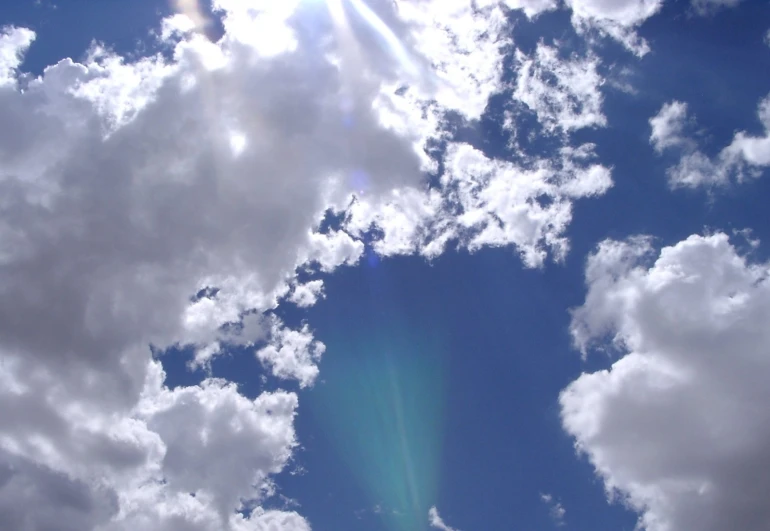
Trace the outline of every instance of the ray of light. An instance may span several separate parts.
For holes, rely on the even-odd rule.
[[[417,74],[417,70],[414,63],[411,58],[409,53],[399,38],[385,22],[362,0],[348,0],[358,13],[368,24],[385,42],[391,54],[405,70],[409,75],[413,76]]]
[[[377,323],[365,324],[357,322],[356,331],[346,327],[328,341],[329,351],[335,353],[324,361],[324,384],[315,388],[311,407],[321,424],[321,432],[328,436],[341,457],[365,490],[372,506],[380,505],[383,511],[379,516],[388,531],[420,531],[426,528],[426,519],[430,506],[436,503],[439,491],[444,411],[445,375],[443,365],[442,332],[436,328],[429,330],[414,329],[397,317],[385,317]]]
[[[349,4],[372,31],[378,36],[385,45],[389,53],[409,76],[416,76],[418,72],[409,52],[399,38],[377,13],[368,6],[364,0],[326,0],[327,5],[333,22],[338,32],[338,36],[342,38],[341,46],[346,47],[357,46],[351,27],[345,12],[344,3]]]

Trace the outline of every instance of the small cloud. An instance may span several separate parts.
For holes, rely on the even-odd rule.
[[[459,531],[459,530],[452,528],[445,524],[443,520],[439,514],[437,509],[435,506],[430,508],[429,513],[429,522],[432,527],[440,530],[441,531]]]
[[[691,4],[696,14],[703,16],[710,16],[723,9],[735,7],[743,1],[741,0],[692,0]]]
[[[683,146],[691,142],[684,133],[685,126],[688,120],[687,111],[687,104],[679,101],[672,101],[663,105],[657,115],[649,119],[651,130],[650,142],[658,153],[670,148]]]
[[[297,284],[288,299],[291,302],[301,308],[306,308],[314,305],[319,298],[325,297],[323,290],[324,285],[322,280],[316,280],[301,284]]]
[[[545,493],[540,495],[541,501],[549,508],[549,514],[556,526],[561,527],[565,525],[565,519],[566,511],[560,502],[554,500],[553,495]]]
[[[732,231],[733,235],[742,238],[749,245],[751,249],[756,249],[760,246],[761,242],[760,238],[755,237],[752,229],[750,228],[739,229],[735,229]]]

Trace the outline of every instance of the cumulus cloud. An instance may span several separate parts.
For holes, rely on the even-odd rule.
[[[457,529],[447,526],[441,517],[436,507],[434,506],[429,509],[429,522],[430,526],[441,531],[458,531]]]
[[[446,127],[448,113],[470,124],[482,117],[490,96],[503,91],[502,66],[511,28],[498,2],[368,2],[369,12],[332,14],[319,35],[300,22],[314,3],[217,0],[212,5],[222,20],[224,35],[215,43],[203,34],[206,21],[194,14],[195,2],[179,2],[181,12],[159,24],[168,54],[129,60],[96,45],[83,63],[63,59],[35,79],[19,73],[23,54],[35,39],[32,31],[12,27],[0,33],[0,245],[0,395],[9,413],[0,420],[0,527],[25,531],[46,528],[52,521],[80,530],[309,530],[309,525],[298,513],[261,509],[271,480],[287,463],[296,444],[293,426],[297,395],[282,391],[246,398],[234,385],[211,377],[196,387],[166,388],[162,351],[179,346],[194,347],[190,366],[211,369],[211,360],[232,345],[247,346],[274,376],[310,387],[317,377],[324,345],[314,338],[309,324],[293,330],[270,313],[284,300],[306,307],[323,295],[319,275],[359,261],[366,243],[383,255],[416,253],[435,258],[451,243],[465,249],[511,245],[532,268],[568,252],[567,230],[574,200],[603,194],[612,184],[609,169],[596,162],[591,144],[573,146],[563,137],[557,154],[524,155],[518,163],[494,160],[467,144],[453,141]],[[546,125],[561,132],[598,124],[599,100],[580,88],[578,107],[551,92],[531,100]],[[530,17],[553,4],[535,0],[517,3]],[[577,73],[552,62],[548,68],[577,85]],[[335,230],[320,229],[330,211],[344,220]],[[431,187],[426,180],[441,162],[447,169]],[[384,38],[359,38],[362,23]],[[446,153],[427,155],[437,141],[448,143]],[[315,277],[299,284],[298,267]],[[532,64],[529,77],[541,75]]]
[[[6,29],[0,36],[0,84],[12,84],[14,81],[14,73],[21,63],[23,55],[32,43],[35,37],[35,33],[25,28],[18,28],[12,27]]]
[[[661,152],[668,149],[678,149],[681,156],[677,165],[668,170],[669,182],[672,187],[704,187],[723,186],[729,184],[733,179],[740,182],[752,177],[759,177],[765,168],[770,165],[770,94],[760,102],[758,109],[758,118],[764,129],[763,136],[756,136],[743,131],[736,132],[731,143],[712,157],[703,152],[694,138],[685,131],[687,125],[690,121],[687,115],[687,104],[676,101],[665,104],[659,113],[649,121],[652,129],[650,140],[656,151]]]
[[[325,297],[323,290],[324,285],[323,280],[315,280],[301,284],[297,284],[294,288],[288,300],[302,308],[313,306],[319,298]]]
[[[754,136],[742,131],[737,133],[732,142],[724,151],[724,157],[735,163],[752,167],[765,167],[770,165],[770,95],[767,95],[760,103],[758,107],[758,118],[764,129],[764,136]]]
[[[2,417],[3,478],[1,528],[40,530],[58,514],[78,529],[261,529],[285,523],[285,528],[308,529],[299,515],[254,511],[247,517],[235,512],[244,501],[259,503],[262,495],[252,487],[283,468],[293,448],[294,394],[268,394],[247,401],[234,387],[216,382],[174,391],[166,390],[151,351],[183,343],[200,346],[196,362],[202,364],[219,352],[219,343],[250,344],[261,338],[270,340],[258,357],[279,376],[310,383],[323,347],[311,339],[308,328],[292,332],[277,322],[260,326],[259,313],[274,307],[299,263],[316,262],[325,270],[357,260],[362,244],[345,235],[314,232],[325,210],[352,190],[345,176],[365,169],[370,193],[421,181],[421,163],[412,138],[387,130],[369,106],[340,107],[340,71],[333,63],[312,58],[317,49],[299,47],[298,35],[282,12],[221,1],[216,6],[223,14],[225,36],[217,44],[176,25],[173,59],[150,57],[131,62],[96,47],[84,65],[65,59],[34,80],[16,77],[22,54],[35,35],[27,30],[9,29],[0,40],[0,113],[6,126],[0,142],[2,202],[0,209],[0,287],[3,297],[0,349],[4,402],[15,414]],[[252,23],[265,23],[269,40],[255,37]],[[363,102],[379,89],[355,85]],[[190,297],[207,286],[218,289],[191,303]],[[238,334],[222,331],[227,323],[238,325]]]
[[[274,375],[280,378],[289,379],[296,379],[302,387],[310,386],[315,380],[319,371],[317,364],[325,350],[325,345],[314,338],[307,324],[297,331],[284,328],[280,320],[273,318],[271,327],[273,339],[269,345],[257,351],[257,358],[265,365],[271,368]]]
[[[397,193],[376,206],[364,201],[351,206],[347,228],[354,234],[362,233],[374,226],[384,231],[385,236],[373,246],[382,255],[408,254],[416,252],[428,257],[436,257],[451,241],[461,248],[474,251],[486,246],[499,247],[513,244],[528,267],[540,267],[549,255],[560,261],[566,254],[570,245],[563,234],[572,218],[572,203],[576,199],[600,195],[612,186],[610,170],[595,161],[592,145],[587,144],[577,148],[563,148],[556,158],[536,159],[526,165],[491,159],[470,145],[458,143],[447,146],[440,191]]]
[[[601,127],[607,124],[601,108],[603,99],[600,88],[603,81],[597,70],[599,59],[592,55],[585,57],[574,56],[566,58],[560,58],[557,48],[540,43],[531,57],[517,50],[516,59],[519,64],[513,97],[524,104],[537,115],[539,121],[548,133],[561,132],[568,133],[585,127]]]
[[[770,264],[753,262],[732,246],[726,234],[718,233],[705,236],[694,235],[655,254],[649,238],[603,242],[587,262],[586,279],[588,290],[585,303],[573,312],[572,333],[578,347],[587,352],[608,342],[620,353],[610,369],[582,375],[562,392],[560,400],[564,428],[575,438],[577,449],[589,458],[611,495],[617,495],[640,513],[640,525],[650,531],[667,531],[679,529],[758,531],[767,527],[770,515],[766,501],[770,439],[770,415],[764,405],[770,397],[766,383],[770,375],[767,320],[770,316]]]
[[[685,135],[684,131],[687,120],[687,104],[679,101],[673,101],[663,105],[658,114],[650,119],[649,122],[652,130],[650,138],[650,142],[658,153],[666,149],[686,145],[690,140]]]

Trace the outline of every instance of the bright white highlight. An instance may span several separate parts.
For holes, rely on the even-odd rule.
[[[348,3],[368,26],[384,41],[389,53],[410,76],[416,76],[418,71],[408,51],[399,38],[385,22],[362,0],[326,0],[331,17],[338,31],[343,34],[343,46],[354,45],[352,32],[345,11],[344,1]]]

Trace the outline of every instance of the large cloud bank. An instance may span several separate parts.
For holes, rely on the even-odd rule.
[[[655,254],[648,238],[603,242],[589,259],[586,274],[588,293],[585,303],[573,313],[572,333],[576,342],[584,351],[610,342],[621,353],[610,369],[581,376],[560,395],[564,428],[576,438],[577,448],[588,456],[611,493],[620,497],[641,513],[641,527],[650,531],[673,531],[682,529],[759,531],[767,529],[770,518],[766,497],[768,489],[768,449],[770,445],[770,412],[765,406],[769,398],[770,359],[768,355],[770,304],[769,264],[754,263],[737,249],[723,233],[691,237]]]
[[[278,391],[247,398],[233,384],[212,377],[197,386],[168,389],[158,351],[189,344],[197,352],[190,364],[205,367],[231,345],[253,346],[257,358],[278,378],[312,386],[324,348],[308,328],[290,329],[270,312],[282,303],[310,306],[324,293],[319,275],[358,261],[366,244],[383,255],[415,253],[434,258],[450,245],[473,250],[486,245],[512,245],[530,267],[565,256],[573,200],[603,194],[611,185],[610,171],[595,161],[591,144],[572,145],[570,133],[582,127],[603,125],[598,78],[589,71],[575,95],[588,105],[561,95],[579,75],[574,65],[593,64],[595,57],[561,59],[544,47],[532,58],[518,55],[526,83],[507,94],[535,112],[546,128],[562,131],[556,158],[520,153],[515,162],[491,159],[471,145],[455,142],[446,127],[448,116],[471,123],[482,115],[490,96],[508,90],[501,76],[505,49],[512,45],[505,7],[497,2],[423,1],[395,6],[391,1],[334,3],[217,0],[214,4],[225,30],[215,43],[203,36],[204,17],[193,16],[194,2],[180,2],[186,12],[165,20],[157,33],[168,53],[130,61],[96,45],[86,61],[61,60],[36,78],[22,73],[23,56],[36,34],[22,28],[5,28],[0,35],[0,256],[0,400],[6,413],[0,419],[0,528],[19,530],[307,530],[311,524],[294,512],[266,510],[260,505],[274,488],[271,477],[287,465],[297,444],[293,424],[298,398],[294,392]],[[534,17],[551,2],[514,3]],[[566,81],[555,88],[536,83],[548,71]],[[328,211],[340,213],[341,225],[320,230]],[[317,277],[301,285],[295,280],[298,267]],[[430,187],[427,182],[441,163],[446,169]]]

